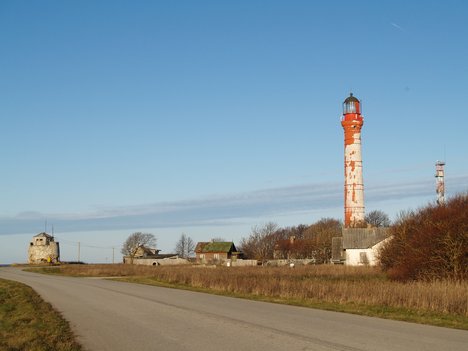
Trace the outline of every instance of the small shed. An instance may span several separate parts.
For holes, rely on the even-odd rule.
[[[342,237],[333,238],[332,245],[332,262],[337,263],[343,263],[347,265],[374,265],[378,264],[378,256],[380,251],[383,246],[390,238],[390,234],[387,227],[379,227],[377,228],[343,228]]]

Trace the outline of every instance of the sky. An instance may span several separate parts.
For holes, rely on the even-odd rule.
[[[363,118],[362,145],[366,211],[383,210],[394,220],[401,211],[416,209],[435,201],[435,161],[446,160],[446,196],[468,191],[468,40],[468,2],[460,0],[436,1],[212,1],[39,1],[5,0],[0,2],[0,161],[0,263],[26,262],[30,238],[41,231],[53,232],[60,244],[62,261],[77,260],[80,242],[80,259],[89,262],[121,261],[120,247],[128,235],[138,230],[155,234],[162,252],[171,252],[182,232],[199,242],[218,237],[238,243],[255,226],[271,221],[283,226],[310,224],[324,217],[343,218],[343,130],[340,123],[343,101],[351,92],[362,101]]]

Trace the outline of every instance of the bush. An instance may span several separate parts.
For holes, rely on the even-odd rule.
[[[393,238],[382,250],[380,254],[380,261],[384,270],[388,273],[390,278],[398,280],[425,280],[445,278],[460,280],[465,280],[468,276],[468,194],[457,196],[451,199],[444,205],[429,205],[415,212],[403,213],[390,230]]]

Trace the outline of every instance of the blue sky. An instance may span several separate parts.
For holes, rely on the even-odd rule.
[[[271,220],[281,225],[309,224],[323,217],[342,218],[343,160],[343,132],[340,124],[341,104],[351,90],[362,102],[365,121],[362,134],[366,209],[384,209],[393,219],[400,210],[420,207],[435,199],[434,162],[445,158],[447,195],[468,190],[468,108],[468,28],[466,24],[468,5],[465,1],[394,1],[385,3],[369,1],[251,1],[88,1],[6,1],[0,2],[0,116],[2,123],[0,200],[0,263],[25,261],[28,242],[33,235],[43,230],[46,218],[62,243],[62,260],[74,260],[78,240],[83,244],[82,259],[102,262],[110,260],[109,247],[119,247],[132,231],[143,230],[156,234],[161,249],[171,251],[182,231],[199,241],[218,236],[237,242],[255,225]]]

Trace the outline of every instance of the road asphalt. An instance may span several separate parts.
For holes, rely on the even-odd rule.
[[[226,297],[194,292],[91,278],[77,278],[45,275],[26,272],[14,267],[1,267],[0,278],[18,281],[30,286],[57,309],[70,323],[84,349],[92,351],[164,350],[179,351],[222,351],[327,350],[383,350],[445,350],[468,350],[468,331],[450,329],[348,314]]]

